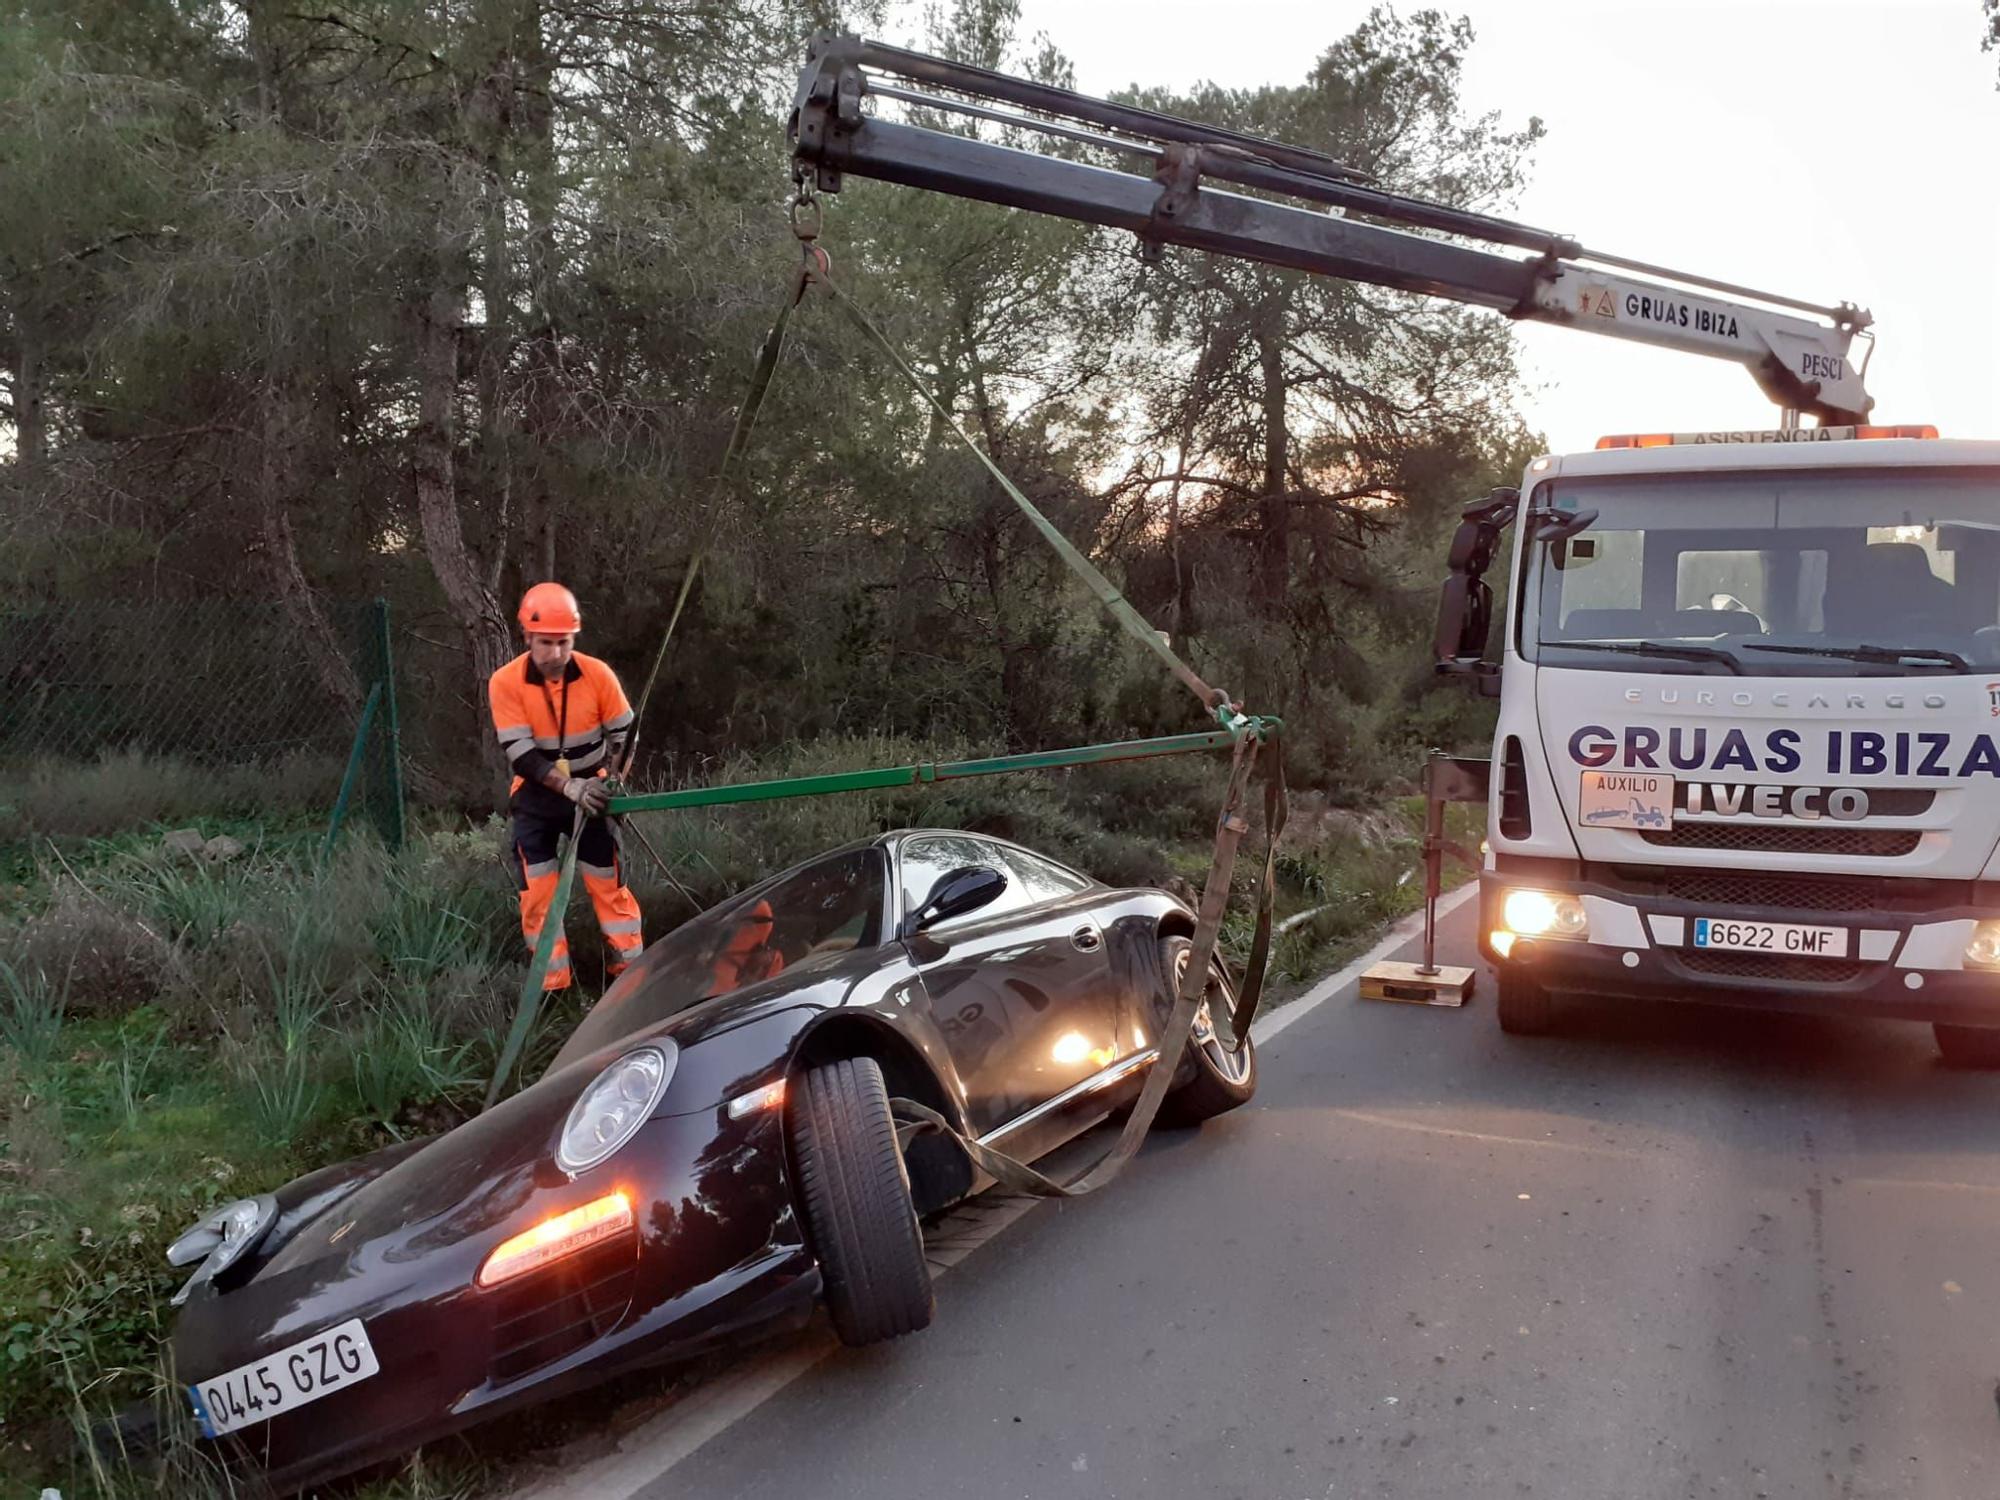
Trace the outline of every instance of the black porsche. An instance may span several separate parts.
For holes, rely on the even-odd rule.
[[[1015,1159],[1034,1161],[1131,1101],[1159,1059],[1156,1038],[1190,951],[1193,913],[1161,890],[1109,888],[1039,854],[994,838],[919,829],[893,833],[810,860],[718,905],[649,948],[581,1022],[539,1082],[447,1134],[325,1169],[214,1214],[176,1241],[170,1258],[194,1266],[171,1348],[201,1426],[291,1487],[355,1469],[519,1405],[805,1319],[822,1296],[841,1339],[859,1345],[923,1328],[933,1313],[918,1219],[986,1185],[953,1140],[928,1134],[899,1151],[887,1100],[908,1096]],[[1256,1085],[1251,1041],[1228,1036],[1229,980],[1218,964],[1161,1118],[1189,1124],[1244,1103]]]

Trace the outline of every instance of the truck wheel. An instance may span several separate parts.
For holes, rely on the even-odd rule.
[[[821,1267],[826,1301],[837,1336],[850,1347],[874,1343],[927,1327],[934,1312],[932,1288],[904,1161],[898,1146],[881,1069],[873,1058],[839,1060],[804,1072],[792,1085],[787,1120],[807,1239]]]
[[[1549,991],[1528,976],[1503,967],[1498,974],[1497,997],[1497,1016],[1502,1031],[1514,1035],[1537,1035],[1547,1032],[1552,1022],[1552,1003]]]
[[[2000,1068],[2000,1029],[1994,1029],[1934,1023],[1933,1030],[1938,1049],[1947,1065],[1968,1068]]]
[[[1227,1012],[1234,1010],[1236,993],[1218,959],[1212,962],[1203,1008],[1198,1010],[1181,1065],[1189,1076],[1163,1098],[1156,1122],[1168,1126],[1192,1126],[1245,1104],[1254,1095],[1257,1081],[1254,1042],[1247,1036],[1233,1043],[1227,1034]],[[1171,936],[1160,940],[1158,955],[1164,979],[1164,1005],[1170,1010],[1192,953],[1192,942],[1185,937]],[[1226,1013],[1218,1024],[1217,1011]]]

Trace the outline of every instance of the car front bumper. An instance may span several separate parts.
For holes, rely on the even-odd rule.
[[[220,1440],[225,1449],[263,1469],[276,1488],[287,1490],[362,1468],[503,1412],[554,1398],[632,1368],[690,1357],[725,1344],[806,1321],[819,1290],[819,1276],[790,1208],[778,1115],[721,1123],[715,1113],[654,1119],[613,1159],[570,1186],[569,1200],[623,1187],[638,1212],[634,1231],[491,1289],[476,1288],[473,1279],[491,1244],[535,1221],[535,1199],[497,1225],[495,1232],[442,1244],[427,1256],[357,1246],[343,1257],[351,1271],[334,1278],[314,1262],[188,1305],[175,1331],[172,1350],[177,1378],[192,1385],[350,1317],[362,1318],[381,1369],[375,1377]],[[312,1225],[299,1234],[326,1234],[338,1226]]]

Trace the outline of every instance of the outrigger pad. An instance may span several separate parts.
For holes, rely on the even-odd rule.
[[[1418,965],[1386,961],[1373,966],[1362,975],[1359,987],[1360,998],[1453,1007],[1463,1006],[1474,990],[1475,970],[1463,967],[1440,966],[1433,974],[1423,974]]]

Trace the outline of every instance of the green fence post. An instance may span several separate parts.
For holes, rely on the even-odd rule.
[[[386,764],[387,800],[381,832],[391,852],[401,851],[407,832],[403,781],[400,764],[400,725],[395,688],[395,676],[391,642],[388,600],[378,597],[374,602],[374,617],[380,668],[380,683],[386,718]]]
[[[366,749],[370,730],[382,693],[382,685],[379,681],[371,687],[363,708],[343,777],[332,812],[321,855],[322,862],[330,856],[335,840],[348,808]]]

